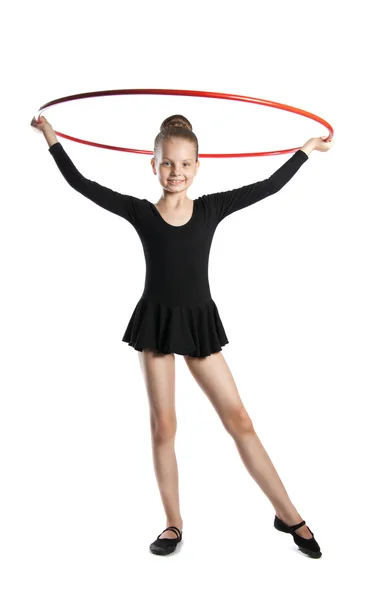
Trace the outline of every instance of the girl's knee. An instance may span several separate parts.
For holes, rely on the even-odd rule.
[[[151,428],[153,440],[158,443],[164,443],[173,440],[175,437],[177,429],[177,425],[176,416],[164,415],[157,418],[151,418]]]
[[[249,433],[254,431],[253,422],[245,408],[241,406],[237,406],[230,410],[225,422],[225,426],[228,431],[233,435],[237,435],[245,433]]]

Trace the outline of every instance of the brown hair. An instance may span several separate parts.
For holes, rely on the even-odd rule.
[[[161,124],[159,133],[156,137],[154,143],[154,154],[156,155],[158,148],[163,140],[166,140],[176,138],[183,139],[192,142],[195,147],[196,160],[198,160],[198,139],[192,130],[192,126],[188,119],[182,115],[176,114],[168,117]]]

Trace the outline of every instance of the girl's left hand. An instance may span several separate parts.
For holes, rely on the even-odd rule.
[[[334,138],[333,138],[328,142],[323,141],[330,136],[328,135],[330,134],[321,137],[313,138],[312,137],[313,150],[318,150],[322,152],[326,152],[327,151],[333,146],[334,142]]]

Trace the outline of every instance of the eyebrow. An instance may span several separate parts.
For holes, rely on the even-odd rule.
[[[194,159],[191,158],[187,158],[189,159],[181,159],[184,161],[190,161]],[[164,156],[161,158],[169,160],[171,161],[171,159],[167,157]]]

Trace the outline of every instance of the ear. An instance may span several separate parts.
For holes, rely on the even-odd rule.
[[[153,157],[150,162],[151,162],[152,169],[154,174],[157,175],[156,166],[156,162],[154,157]]]

